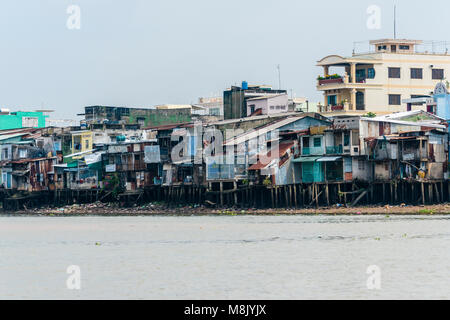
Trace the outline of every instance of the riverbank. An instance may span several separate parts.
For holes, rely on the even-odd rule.
[[[351,207],[337,206],[315,209],[311,208],[305,209],[262,209],[252,208],[248,209],[232,208],[213,208],[202,205],[188,205],[168,206],[164,203],[155,202],[144,205],[135,205],[132,207],[122,207],[115,203],[105,203],[97,202],[90,204],[78,204],[70,205],[58,208],[52,207],[40,208],[10,212],[2,212],[8,215],[29,215],[52,216],[81,216],[85,215],[102,216],[130,216],[153,215],[229,215],[336,215],[450,215],[450,203],[446,203],[437,205],[413,206],[403,204],[395,206],[388,205],[382,206],[371,206]]]

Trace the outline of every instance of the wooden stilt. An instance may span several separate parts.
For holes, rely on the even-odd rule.
[[[432,183],[428,183],[428,188],[429,198],[429,202],[430,204],[433,203],[433,192]]]
[[[286,208],[289,207],[289,186],[285,186],[284,188],[285,198],[285,206]]]
[[[235,190],[233,194],[234,196],[234,206],[237,206],[238,202],[237,191],[237,183],[238,182],[234,181],[234,190]]]
[[[319,185],[315,184],[315,189],[316,205],[317,210],[319,206],[319,197],[318,190],[318,186]]]
[[[294,195],[294,202],[295,208],[298,208],[297,193],[297,187],[294,183],[293,189]]]
[[[223,182],[220,182],[220,205],[222,206],[224,205],[223,190]]]
[[[440,198],[440,194],[438,188],[437,183],[434,183],[434,186],[436,194],[436,199],[438,203],[441,202]]]
[[[269,189],[271,190],[271,200],[272,208],[276,207],[275,206],[274,197],[274,188]]]
[[[337,187],[338,191],[338,196],[339,202],[341,205],[342,201],[341,186],[341,183],[338,183]]]
[[[425,183],[421,182],[421,190],[422,204],[425,205],[425,195],[424,188],[424,184]]]
[[[390,203],[392,204],[394,203],[393,188],[393,182],[390,182]]]

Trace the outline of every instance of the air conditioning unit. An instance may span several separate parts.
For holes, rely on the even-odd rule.
[[[354,146],[353,145],[351,154],[354,155],[359,155],[360,152],[359,147],[360,146]]]

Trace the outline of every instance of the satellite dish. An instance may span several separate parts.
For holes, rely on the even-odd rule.
[[[434,93],[435,95],[448,94],[448,91],[446,85],[442,82],[438,82],[434,90]]]

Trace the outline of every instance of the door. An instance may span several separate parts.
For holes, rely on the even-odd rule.
[[[356,93],[356,110],[365,110],[364,100],[364,93],[359,91],[357,92]]]

